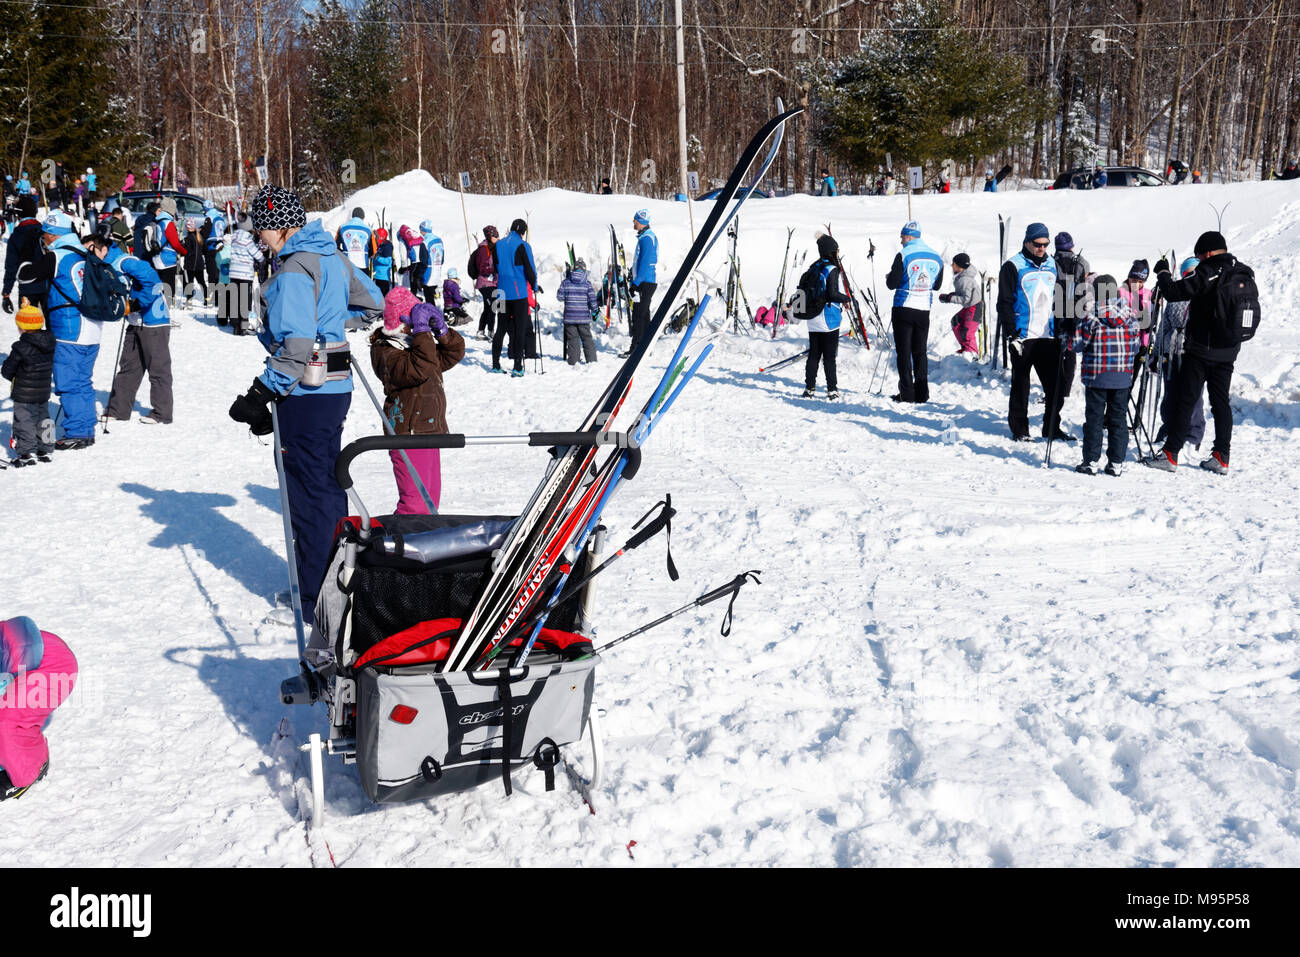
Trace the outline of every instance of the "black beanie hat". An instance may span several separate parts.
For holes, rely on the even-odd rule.
[[[1143,258],[1138,260],[1134,260],[1128,274],[1128,278],[1133,279],[1135,278],[1144,281],[1149,277],[1150,269],[1148,262]]]
[[[966,269],[970,267],[971,261],[969,255],[963,252],[955,255],[952,260],[952,264],[963,269]]]
[[[262,188],[256,195],[253,201],[251,211],[254,226],[256,230],[268,230],[298,228],[306,226],[306,213],[297,194],[278,186],[269,185]]]
[[[838,243],[831,235],[823,235],[817,239],[817,248],[820,256],[825,259],[833,261],[838,257]]]
[[[1227,244],[1223,235],[1215,230],[1202,233],[1196,242],[1194,249],[1194,253],[1198,258],[1212,250],[1227,249]]]
[[[37,209],[34,198],[30,195],[26,195],[19,198],[16,205],[19,214],[25,218],[35,218]]]

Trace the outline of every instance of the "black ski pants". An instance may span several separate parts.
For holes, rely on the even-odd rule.
[[[640,343],[649,326],[651,315],[650,311],[652,298],[657,288],[657,283],[641,283],[633,287],[633,300],[631,320],[631,345],[633,349]]]
[[[479,290],[483,300],[483,309],[479,319],[478,334],[493,334],[495,325],[495,296],[497,291],[496,287],[484,287]]]
[[[1206,389],[1215,426],[1215,438],[1212,448],[1226,463],[1229,459],[1233,421],[1229,391],[1235,360],[1215,361],[1185,352],[1170,387],[1174,399],[1165,446],[1166,451],[1176,456],[1187,439],[1194,409],[1199,404],[1202,388]]]
[[[504,301],[504,311],[500,317],[493,340],[492,351],[493,368],[501,368],[501,352],[504,339],[509,336],[509,353],[513,361],[514,369],[523,371],[527,336],[530,325],[529,307],[527,299],[518,299]]]
[[[1029,435],[1028,404],[1031,382],[1031,372],[1036,373],[1047,397],[1041,434],[1045,437],[1053,436],[1059,428],[1059,415],[1065,396],[1062,369],[1062,344],[1055,338],[1015,339],[1010,345],[1009,352],[1012,374],[1008,414],[1008,426],[1013,436]]]
[[[930,318],[928,311],[906,308],[894,307],[891,314],[899,382],[899,391],[902,401],[915,402],[925,402],[929,400],[927,350]]]
[[[1086,408],[1083,442],[1083,462],[1096,464],[1099,460],[1105,435],[1108,462],[1118,465],[1126,458],[1128,444],[1127,411],[1130,389],[1109,389],[1088,387],[1084,389]]]
[[[809,331],[810,347],[806,362],[805,373],[805,383],[808,390],[815,390],[819,363],[824,371],[828,393],[837,390],[837,378],[836,361],[840,332],[838,330],[827,332]]]

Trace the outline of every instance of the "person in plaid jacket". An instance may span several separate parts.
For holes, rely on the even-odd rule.
[[[1095,282],[1095,303],[1091,314],[1080,322],[1070,345],[1071,350],[1080,354],[1086,407],[1083,447],[1083,461],[1075,470],[1083,474],[1096,474],[1102,448],[1103,428],[1108,435],[1106,475],[1119,476],[1127,451],[1128,433],[1126,415],[1136,357],[1141,345],[1141,331],[1137,320],[1120,295],[1118,283],[1111,275],[1100,275]]]

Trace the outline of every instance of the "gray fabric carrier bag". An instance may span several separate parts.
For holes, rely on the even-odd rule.
[[[530,763],[545,772],[547,791],[552,788],[560,746],[580,740],[590,711],[594,689],[596,657],[567,662],[539,654],[523,668],[435,673],[434,666],[380,667],[365,666],[357,670],[357,764],[365,793],[375,803],[405,802],[465,790],[499,777],[510,794],[510,769]]]

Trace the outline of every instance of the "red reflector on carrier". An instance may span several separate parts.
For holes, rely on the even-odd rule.
[[[403,725],[410,725],[418,714],[418,710],[405,705],[399,705],[394,707],[389,716],[390,720]]]

